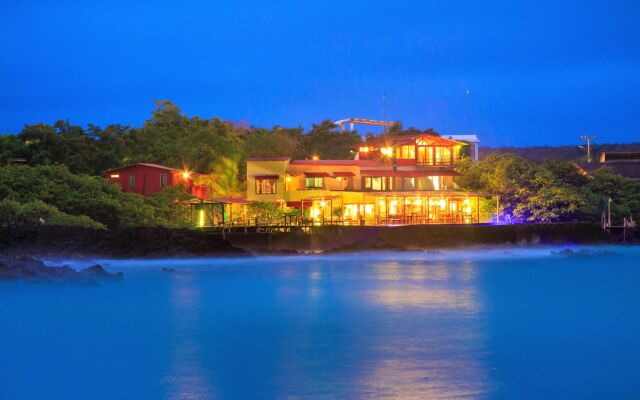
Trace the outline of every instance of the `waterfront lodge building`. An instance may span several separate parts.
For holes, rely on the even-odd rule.
[[[420,135],[384,136],[362,143],[354,148],[355,158],[346,160],[321,160],[316,158],[305,160],[294,160],[289,157],[249,158],[246,165],[246,196],[241,198],[228,198],[210,197],[208,188],[193,182],[195,173],[153,164],[136,164],[106,171],[104,176],[120,185],[122,190],[143,194],[152,193],[170,185],[184,185],[197,198],[185,202],[189,209],[192,222],[197,226],[246,225],[262,224],[250,211],[248,206],[253,202],[274,204],[296,217],[283,220],[282,224],[305,225],[337,224],[352,225],[453,224],[481,223],[479,210],[480,194],[460,191],[453,179],[460,174],[455,170],[463,156],[467,142],[431,135]],[[469,157],[476,159],[477,151],[472,150]]]

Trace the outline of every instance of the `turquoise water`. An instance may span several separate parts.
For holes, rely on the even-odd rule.
[[[319,257],[274,257],[240,260],[210,259],[134,261],[101,261],[108,270],[125,272],[124,282],[93,287],[14,283],[0,283],[0,399],[348,399],[438,399],[483,398],[494,399],[639,398],[640,387],[640,247],[592,247],[588,254],[552,254],[562,249],[537,247],[430,253],[377,253]],[[161,267],[174,268],[175,272],[162,272]]]

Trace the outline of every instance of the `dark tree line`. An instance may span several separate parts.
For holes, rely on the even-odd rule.
[[[314,125],[307,133],[302,127],[288,128],[277,126],[270,129],[245,126],[217,118],[207,119],[186,116],[170,101],[160,101],[148,120],[139,129],[116,124],[102,128],[92,125],[85,128],[72,124],[68,121],[58,121],[52,125],[42,124],[27,125],[16,135],[0,136],[0,163],[5,165],[15,159],[25,159],[28,165],[51,165],[58,164],[67,166],[71,172],[97,175],[108,169],[131,163],[142,162],[156,163],[178,168],[186,167],[202,172],[208,172],[223,158],[233,159],[242,166],[246,157],[262,157],[289,156],[297,158],[347,158],[351,156],[352,146],[360,142],[358,132],[342,132],[329,120]]]

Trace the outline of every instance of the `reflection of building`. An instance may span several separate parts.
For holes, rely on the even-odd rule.
[[[308,223],[383,224],[444,223],[470,223],[479,222],[478,195],[459,191],[453,177],[460,175],[454,170],[463,156],[465,143],[432,135],[421,134],[417,135],[387,136],[368,141],[358,146],[355,160],[293,160],[287,157],[273,158],[252,158],[247,160],[247,201],[253,201],[277,203],[289,208],[298,209],[303,220]]]

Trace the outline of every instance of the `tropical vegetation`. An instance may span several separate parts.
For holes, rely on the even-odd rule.
[[[172,187],[145,197],[121,192],[117,186],[99,177],[102,171],[136,162],[156,163],[205,173],[199,180],[213,188],[220,197],[229,197],[244,190],[244,179],[247,157],[288,156],[298,158],[346,159],[353,157],[353,147],[361,140],[357,131],[343,132],[328,120],[315,124],[306,132],[302,127],[289,128],[277,126],[268,129],[216,118],[188,117],[170,101],[159,101],[149,120],[138,128],[115,124],[103,128],[93,125],[83,127],[61,120],[51,124],[26,125],[17,135],[0,135],[0,226],[43,223],[111,228],[134,226],[187,226],[189,222],[175,199],[187,199],[191,196],[180,188]],[[603,169],[583,176],[571,161],[548,160],[533,162],[514,155],[495,152],[475,164],[467,159],[462,164],[457,182],[462,189],[485,194],[482,210],[489,217],[499,216],[513,222],[596,221],[600,219],[610,197],[612,218],[640,217],[640,183]],[[282,218],[281,212],[263,204],[256,204],[253,211],[267,219]],[[387,130],[388,135],[426,133],[438,135],[432,130],[403,129],[400,124]]]

